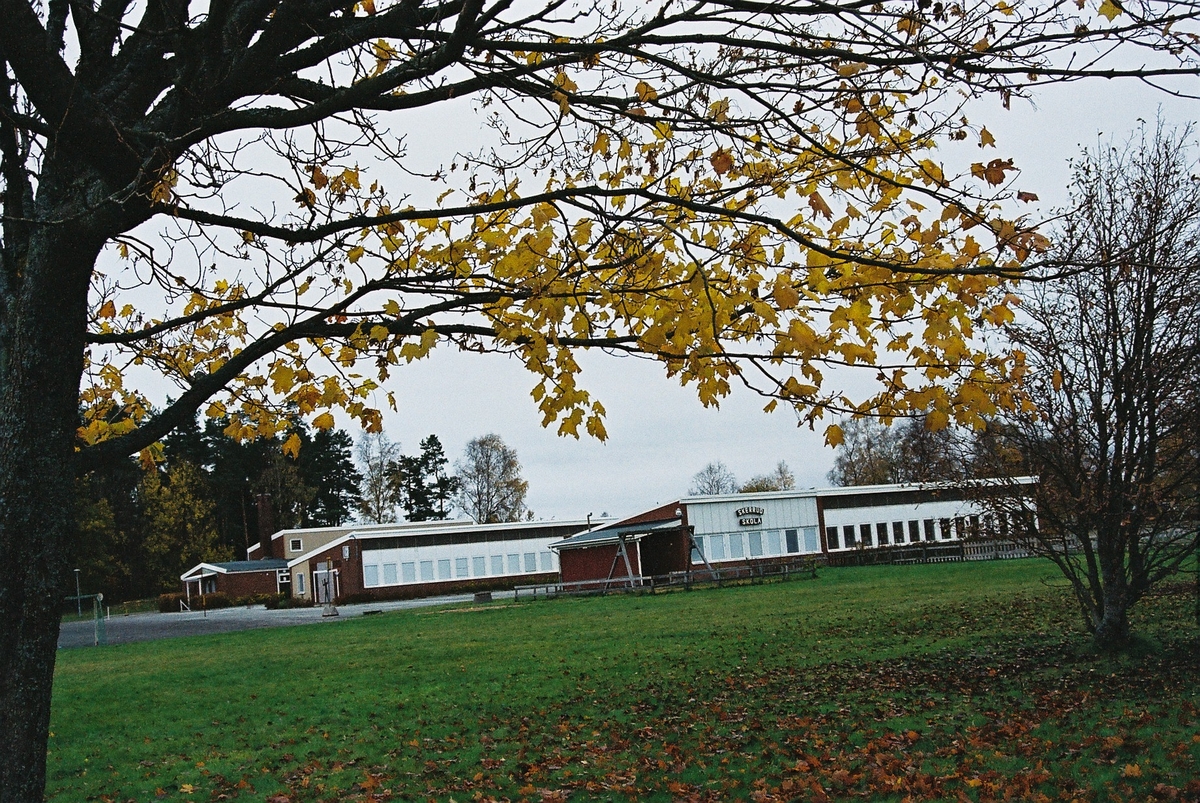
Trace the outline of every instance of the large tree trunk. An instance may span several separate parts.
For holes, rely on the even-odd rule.
[[[1136,600],[1126,581],[1124,569],[1125,560],[1123,553],[1118,560],[1111,555],[1107,555],[1103,561],[1102,576],[1101,608],[1094,624],[1093,633],[1094,644],[1100,650],[1108,652],[1118,651],[1128,646],[1130,635],[1128,612]]]
[[[102,240],[88,234],[78,218],[34,231],[18,249],[6,242],[5,278],[0,283],[0,553],[3,568],[0,572],[0,803],[42,801],[44,792],[52,684],[62,600],[69,584],[68,550],[74,530],[75,431],[78,424],[79,387],[83,364],[89,280]]]

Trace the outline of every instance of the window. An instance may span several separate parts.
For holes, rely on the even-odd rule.
[[[429,582],[434,580],[434,574],[433,561],[420,561],[420,578],[422,582]]]
[[[711,552],[710,558],[715,561],[726,560],[725,539],[724,535],[714,535],[708,537],[709,545]]]
[[[887,523],[876,523],[876,532],[878,541],[878,545],[883,546],[889,544],[889,532]]]
[[[744,537],[742,533],[731,533],[729,536],[729,545],[730,557],[734,559],[739,559],[744,558],[745,553]]]
[[[805,551],[811,553],[819,552],[820,548],[818,540],[818,532],[816,527],[807,527],[803,529],[804,545]]]
[[[826,528],[826,535],[828,547],[830,549],[840,549],[838,530],[837,526],[831,526]],[[789,551],[791,546],[789,542]]]
[[[860,540],[863,546],[868,547],[873,546],[872,528],[870,524],[861,524],[859,527]]]
[[[920,539],[920,525],[918,521],[913,520],[908,522],[909,532],[909,541],[916,544]]]
[[[855,533],[855,529],[853,525],[845,525],[843,528],[843,532],[844,544],[846,548],[853,548],[856,544]]]
[[[379,569],[378,565],[364,565],[364,585],[369,587],[379,585]]]
[[[926,541],[931,541],[935,540],[935,534],[934,519],[928,519],[924,521],[924,532]]]
[[[527,573],[532,573],[537,571],[537,557],[536,553],[524,553],[524,571]]]
[[[751,557],[761,557],[763,554],[762,532],[753,532],[748,534],[749,540],[749,553]]]
[[[518,574],[521,572],[520,563],[520,554],[509,554],[507,557],[508,574]]]
[[[289,550],[293,552],[302,552],[303,550],[302,539],[298,538],[293,538],[295,539],[290,539],[289,546]]]
[[[778,555],[782,553],[779,531],[767,531],[767,537],[766,552],[770,555]]]
[[[793,529],[784,530],[784,547],[787,554],[795,554],[799,552],[799,542],[797,530]]]
[[[455,577],[469,577],[469,560],[465,557],[460,557],[455,559]]]
[[[491,575],[504,575],[504,559],[502,555],[492,555],[490,559],[491,563]]]
[[[893,540],[895,544],[902,544],[905,540],[904,526],[903,522],[892,522]]]
[[[968,520],[968,537],[976,538],[980,536],[980,515],[971,515]]]
[[[451,561],[448,559],[442,559],[438,561],[438,576],[440,580],[446,580],[451,579]]]
[[[704,536],[694,536],[693,541],[693,545],[691,551],[691,563],[703,563],[704,540]]]
[[[539,553],[540,565],[540,570],[543,572],[553,572],[554,570],[552,553],[548,550]]]
[[[299,573],[295,575],[297,594],[303,596],[305,593],[305,575]]]
[[[472,558],[473,566],[473,576],[480,577],[486,576],[487,572],[486,566],[487,562],[485,556],[476,556]]]
[[[939,527],[942,539],[948,539],[950,536],[951,524],[951,520],[947,518],[939,520]]]
[[[406,583],[412,583],[416,582],[416,566],[415,562],[403,562],[401,565],[401,573],[402,581]]]
[[[394,563],[383,565],[383,582],[387,585],[394,585],[398,583],[397,569],[397,565]]]
[[[954,522],[953,537],[961,539],[965,537],[966,531],[966,523],[964,517],[955,517]]]

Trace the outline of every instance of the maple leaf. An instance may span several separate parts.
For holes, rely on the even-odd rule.
[[[1110,22],[1123,13],[1123,9],[1117,0],[1103,0],[1098,9],[1098,13]]]
[[[714,170],[718,175],[722,175],[730,170],[734,164],[733,158],[727,150],[719,149],[710,156],[710,163]]]
[[[808,197],[808,202],[810,207],[814,212],[822,215],[827,219],[832,219],[832,211],[819,192],[813,191]]]
[[[1005,180],[1005,171],[1016,170],[1012,159],[1003,160],[999,159],[993,159],[985,165],[981,163],[975,163],[970,166],[973,177],[980,178],[993,185],[1002,184]]]

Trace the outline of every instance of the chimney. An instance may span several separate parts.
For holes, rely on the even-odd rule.
[[[275,526],[274,515],[270,494],[257,494],[257,512],[261,559],[277,558],[283,555],[275,555],[272,536],[276,530]]]

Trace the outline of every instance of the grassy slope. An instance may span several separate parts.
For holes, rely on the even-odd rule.
[[[233,800],[466,799],[818,799],[866,793],[874,799],[980,799],[1200,798],[1200,727],[1200,651],[1186,593],[1158,596],[1139,608],[1135,626],[1151,638],[1152,650],[1116,660],[1089,655],[1066,592],[1044,562],[1015,562],[826,570],[818,580],[642,597],[566,600],[465,610],[402,612],[332,624],[74,651],[59,655],[49,762],[50,800]]]

